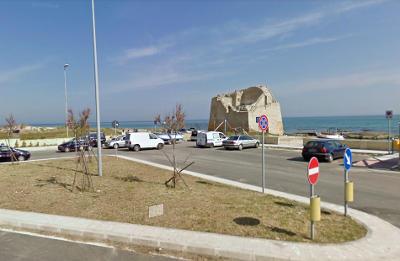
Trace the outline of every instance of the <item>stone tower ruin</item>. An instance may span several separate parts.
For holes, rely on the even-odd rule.
[[[265,86],[260,85],[241,90],[237,90],[228,94],[220,94],[211,99],[211,105],[208,129],[213,131],[222,122],[226,119],[229,127],[228,130],[235,128],[241,128],[247,131],[260,131],[255,118],[265,114],[269,120],[269,129],[267,133],[275,135],[283,135],[283,126],[280,105],[273,96],[269,89]]]

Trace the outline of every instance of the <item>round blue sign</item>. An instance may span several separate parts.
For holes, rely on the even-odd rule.
[[[350,149],[348,147],[345,151],[344,156],[344,166],[346,170],[349,170],[351,168],[352,162],[352,154]]]
[[[262,115],[261,117],[260,115],[259,122],[259,128],[263,131],[267,130],[268,128],[268,119],[266,115]]]

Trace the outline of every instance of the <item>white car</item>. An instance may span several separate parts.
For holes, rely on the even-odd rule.
[[[224,133],[215,131],[210,131],[206,132],[199,132],[197,135],[196,145],[200,147],[212,147],[221,146],[223,145],[223,141],[227,139]]]
[[[152,133],[146,132],[134,132],[132,133],[127,133],[125,137],[125,143],[126,147],[130,150],[138,151],[142,149],[146,149],[155,148],[161,150],[164,146],[164,141]]]
[[[172,143],[171,139],[177,141],[175,142],[179,142],[183,140],[183,135],[179,133],[174,134],[160,133],[155,133],[155,135],[163,140],[165,144],[172,144]]]

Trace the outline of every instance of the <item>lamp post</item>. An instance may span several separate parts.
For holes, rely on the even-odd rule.
[[[92,18],[93,24],[92,22],[93,30],[93,44],[94,66],[94,70],[95,86],[96,108],[97,133],[97,141],[98,163],[98,168],[99,176],[102,176],[102,158],[101,149],[102,149],[100,133],[100,113],[99,100],[98,79],[98,74],[97,53],[96,41],[95,20],[94,0],[92,0]]]
[[[65,121],[67,133],[67,137],[69,136],[68,133],[68,104],[67,89],[66,72],[67,67],[69,67],[69,64],[64,64],[64,79],[65,95]]]

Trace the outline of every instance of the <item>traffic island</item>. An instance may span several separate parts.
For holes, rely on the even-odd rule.
[[[316,232],[314,240],[310,240],[309,206],[295,201],[238,188],[190,176],[184,176],[188,188],[181,182],[176,189],[166,187],[163,183],[173,175],[171,171],[112,157],[104,157],[103,166],[103,177],[93,176],[94,192],[71,192],[76,165],[76,159],[65,159],[27,163],[16,165],[0,165],[0,190],[0,208],[100,220],[213,233],[237,236],[300,242],[325,243],[338,243],[357,240],[366,235],[366,229],[351,218],[327,209],[322,209],[321,221],[316,224]],[[94,160],[89,166],[89,170],[96,170],[96,164]],[[153,217],[148,217],[153,207],[158,214]]]

